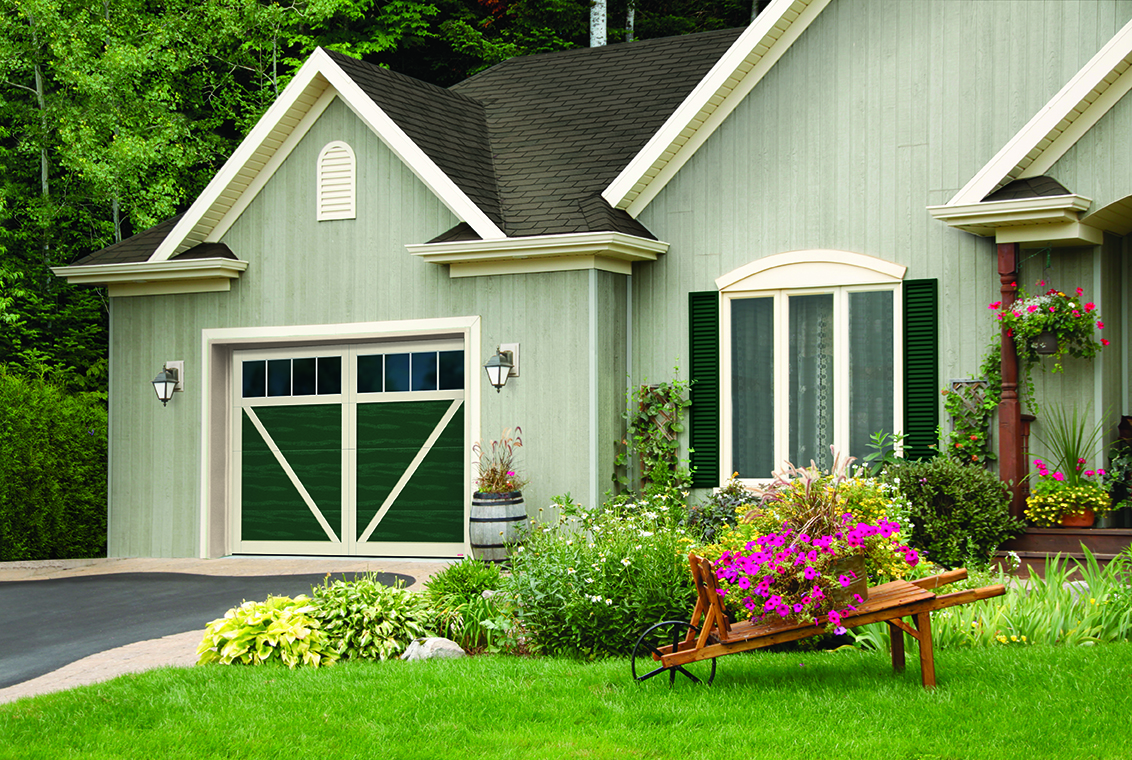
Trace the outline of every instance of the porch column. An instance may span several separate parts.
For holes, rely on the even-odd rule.
[[[1025,505],[1023,490],[1021,483],[1027,469],[1022,443],[1022,424],[1018,385],[1018,360],[1014,342],[1004,328],[1001,332],[1001,395],[998,409],[999,423],[999,461],[1000,479],[1014,483],[1011,487],[1012,497],[1009,514],[1022,518]],[[1016,300],[1020,244],[997,244],[1002,310],[1008,309]]]

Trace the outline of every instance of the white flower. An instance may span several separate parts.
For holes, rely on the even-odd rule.
[[[622,564],[627,567],[631,564],[630,560],[627,558],[623,558],[621,561]]]
[[[639,550],[643,547],[641,546],[643,545],[639,544],[635,546],[635,549]]]
[[[525,551],[523,546],[519,546],[517,550],[519,552]]]
[[[567,540],[566,545],[568,546],[573,545],[573,540]]]
[[[654,534],[653,533],[649,531],[641,531],[640,534],[643,537],[650,537]]]
[[[655,512],[647,511],[645,513],[644,511],[644,516],[650,519],[654,519],[658,516]]]
[[[567,573],[569,574],[573,574],[576,572],[575,569],[571,567],[567,569]]]
[[[614,601],[610,598],[606,598],[605,601],[606,605],[608,606],[612,605],[612,601]]]
[[[584,580],[588,583],[592,583],[591,584],[595,581],[594,580],[592,577],[588,577]]]

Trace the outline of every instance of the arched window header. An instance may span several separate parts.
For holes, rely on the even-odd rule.
[[[716,286],[722,293],[785,289],[802,287],[815,288],[877,284],[894,284],[902,281],[907,268],[875,257],[845,251],[829,250],[809,250],[775,254],[744,265],[716,279]]]
[[[317,221],[349,219],[356,219],[356,208],[355,199],[356,189],[355,174],[356,164],[354,152],[349,145],[341,141],[333,141],[324,146],[318,155],[317,174]]]

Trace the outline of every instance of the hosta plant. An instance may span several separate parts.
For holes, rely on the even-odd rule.
[[[273,662],[281,662],[291,668],[301,665],[317,667],[334,663],[337,656],[317,618],[313,616],[314,608],[309,597],[301,595],[295,598],[272,596],[261,602],[249,601],[227,612],[225,617],[209,622],[202,641],[197,650],[199,665],[214,663],[258,665]]]
[[[350,581],[337,580],[315,587],[311,614],[320,621],[332,650],[341,658],[385,660],[399,656],[415,638],[429,636],[427,624],[430,614],[426,599],[403,588],[383,586],[373,575],[368,574]]]

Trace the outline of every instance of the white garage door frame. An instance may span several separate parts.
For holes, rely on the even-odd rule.
[[[223,556],[233,553],[235,542],[231,528],[232,506],[231,484],[233,467],[229,444],[233,436],[232,392],[234,365],[232,355],[234,350],[257,348],[309,347],[350,343],[462,338],[465,354],[465,448],[469,458],[466,473],[464,513],[464,543],[461,554],[468,554],[467,520],[472,490],[471,445],[480,438],[481,352],[481,320],[477,315],[449,318],[318,325],[202,329],[201,355],[202,361],[200,386],[203,390],[200,451],[199,556],[203,558]],[[373,547],[373,551],[383,551],[387,547]]]

